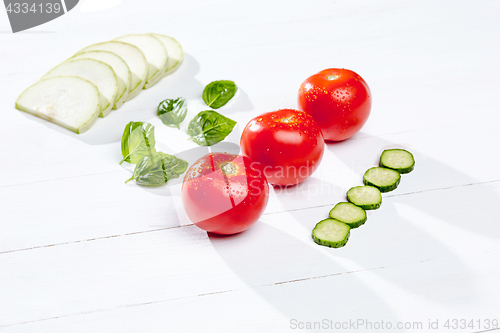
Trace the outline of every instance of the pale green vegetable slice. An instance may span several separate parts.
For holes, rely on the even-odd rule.
[[[88,51],[74,56],[73,59],[92,59],[101,61],[105,63],[111,67],[115,73],[118,83],[118,90],[117,94],[113,108],[116,109],[120,107],[123,103],[128,94],[130,87],[130,78],[131,76],[129,68],[125,62],[120,57],[113,53],[108,51]]]
[[[366,211],[362,208],[355,205],[349,202],[340,202],[335,205],[335,207],[331,209],[329,214],[331,218],[332,218],[347,224],[352,228],[356,228],[362,225],[366,222],[367,218]]]
[[[98,88],[101,99],[101,109],[100,116],[103,117],[109,113],[114,104],[114,101],[118,90],[118,86],[116,76],[111,67],[103,62],[91,59],[77,59],[66,61],[57,66],[44,75],[43,79],[58,76],[73,76],[80,77],[94,84]]]
[[[336,248],[343,247],[347,242],[349,238],[350,234],[350,227],[346,224],[337,220],[333,219],[326,219],[317,223],[315,227],[312,232],[312,237],[315,243],[325,246]]]
[[[117,38],[116,41],[124,42],[135,46],[141,50],[145,57],[148,63],[148,74],[144,89],[148,89],[159,81],[166,69],[168,58],[167,52],[163,44],[156,38],[147,34],[132,34]]]
[[[364,210],[368,210],[377,209],[381,206],[382,200],[381,192],[378,188],[371,186],[357,186],[348,190],[347,197],[348,201],[359,207],[363,208]]]
[[[150,34],[155,37],[162,42],[165,47],[167,51],[168,59],[167,64],[164,75],[165,76],[169,75],[176,71],[182,62],[184,57],[183,53],[183,49],[178,41],[171,37],[159,34]]]
[[[388,192],[396,189],[400,182],[401,177],[399,172],[395,170],[382,167],[372,167],[366,171],[363,177],[363,184],[376,187],[382,192]]]
[[[414,158],[412,154],[406,150],[402,149],[389,149],[382,152],[380,159],[380,166],[392,169],[397,171],[401,174],[405,174],[411,172],[414,168],[415,162]]]
[[[125,99],[125,101],[131,100],[133,98],[142,90],[147,79],[148,71],[148,65],[144,54],[135,46],[127,43],[116,41],[110,41],[87,46],[76,54],[89,51],[100,50],[112,52],[124,60],[129,68],[131,73],[131,82],[128,95]]]
[[[95,85],[88,81],[78,77],[65,76],[63,77],[54,77],[42,80],[31,86],[22,93],[16,102],[17,109],[31,114],[59,125],[76,133],[82,133],[90,128],[100,113],[100,96],[99,91]]]

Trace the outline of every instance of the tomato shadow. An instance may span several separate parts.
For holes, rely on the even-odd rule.
[[[220,257],[242,281],[266,302],[284,315],[286,319],[280,317],[275,319],[282,321],[283,330],[290,327],[291,320],[304,321],[320,321],[326,318],[342,321],[356,320],[360,318],[375,320],[395,320],[395,315],[383,300],[355,274],[343,265],[337,258],[338,253],[309,244],[309,237],[297,236],[283,230],[287,223],[286,218],[282,216],[276,224],[271,217],[263,218],[248,230],[239,234],[228,236],[208,235],[212,246]],[[246,313],[253,306],[259,306],[252,303],[232,304],[241,308],[242,321]],[[370,313],[360,309],[359,298],[364,300],[363,308],[371,307],[378,310]]]
[[[44,120],[27,113],[21,112],[25,117],[29,118],[65,135],[84,142],[90,145],[101,145],[113,143],[119,143],[125,127],[130,121],[141,121],[148,122],[153,118],[157,117],[157,106],[163,100],[169,98],[183,97],[187,99],[198,98],[204,87],[195,77],[200,70],[200,66],[197,60],[191,54],[185,54],[183,62],[177,71],[161,80],[154,86],[149,89],[143,90],[133,99],[125,103],[117,110],[113,110],[104,118],[99,117],[90,129],[84,133],[77,134],[50,122]]]
[[[220,112],[220,113],[225,115],[232,114],[238,112],[246,112],[254,110],[254,106],[251,101],[248,95],[245,91],[240,88],[239,87],[234,97],[225,105],[221,108],[216,111]]]
[[[349,186],[362,185],[362,174],[370,167],[378,164],[378,158],[384,149],[399,147],[406,148],[414,154],[416,162],[415,172],[402,176],[402,182],[395,191],[383,194],[383,203],[379,210],[368,211],[368,221],[359,228],[351,230],[351,235],[345,251],[335,253],[338,256],[357,263],[363,267],[390,266],[396,270],[373,270],[378,277],[415,295],[438,302],[449,302],[456,290],[474,290],[474,284],[472,275],[468,267],[456,254],[457,245],[450,241],[446,233],[447,229],[455,230],[460,229],[494,239],[500,237],[500,228],[490,220],[477,221],[477,211],[481,207],[471,207],[470,202],[477,196],[484,198],[484,207],[493,207],[500,200],[500,196],[486,185],[467,186],[458,188],[450,195],[441,187],[477,183],[477,181],[469,176],[421,153],[413,147],[360,133],[361,135],[345,142],[327,144],[328,153],[332,153],[340,164],[354,172],[359,180]],[[332,199],[332,205],[324,205],[325,201],[320,193],[317,200],[311,200],[308,208],[293,199],[303,197],[302,188],[298,187],[286,193],[275,191],[276,196],[285,210],[297,221],[307,227],[308,231],[312,230],[311,219],[315,223],[328,216],[329,211],[338,201],[346,201],[344,188],[343,193],[327,193]],[[420,181],[412,177],[415,173],[420,173],[431,179],[450,179],[449,183],[429,190],[429,183]],[[453,272],[461,277],[454,287],[450,289],[448,278]],[[466,306],[474,306],[475,300],[469,299]],[[434,232],[436,222],[441,226]],[[446,263],[447,270],[442,268],[442,262]],[[433,284],[431,289],[425,281]],[[434,290],[443,290],[437,294]]]
[[[312,176],[297,185],[289,186],[272,186],[270,192],[271,198],[275,197],[281,205],[270,205],[264,214],[289,211],[295,211],[312,206],[322,206],[335,203],[335,197],[340,197],[345,193],[345,189],[341,186],[336,185],[326,181],[322,180],[313,174]]]

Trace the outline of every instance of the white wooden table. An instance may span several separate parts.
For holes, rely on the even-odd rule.
[[[123,1],[118,7],[84,14],[79,7],[50,23],[12,35],[5,11],[0,10],[0,169],[0,332],[274,332],[307,331],[361,331],[388,328],[396,332],[481,332],[493,329],[494,320],[500,320],[500,129],[500,7],[498,1],[300,1],[296,0],[236,1]],[[156,116],[156,106],[162,99],[183,96],[189,100],[191,114],[203,110],[200,101],[203,86],[216,79],[234,79],[240,90],[232,104],[220,111],[239,122],[232,141],[248,120],[263,112],[296,106],[296,92],[306,77],[331,66],[349,68],[363,76],[373,92],[372,116],[359,134],[347,141],[328,145],[320,169],[302,185],[284,190],[271,189],[270,203],[260,221],[248,231],[232,237],[213,237],[187,222],[179,205],[178,188],[165,186],[152,189],[124,183],[131,173],[117,164],[121,158],[119,141],[125,125],[131,120],[155,123],[164,149],[186,149],[176,130],[163,127]],[[14,109],[15,98],[51,68],[84,46],[126,34],[156,31],[179,39],[187,55],[181,69],[95,124],[88,132],[78,135]],[[310,238],[311,229],[352,186],[359,185],[364,171],[375,164],[382,149],[401,146],[415,153],[416,171],[404,176],[398,190],[385,194],[381,209],[369,212],[367,224],[351,232],[349,243],[339,250],[316,246]]]

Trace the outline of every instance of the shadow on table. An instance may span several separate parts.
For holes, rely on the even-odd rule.
[[[459,228],[490,238],[499,238],[500,230],[496,224],[475,218],[480,207],[470,207],[473,198],[481,196],[484,207],[498,206],[500,196],[485,185],[458,188],[460,195],[448,196],[445,190],[423,188],[412,195],[404,195],[405,183],[413,182],[412,175],[418,173],[449,177],[453,184],[470,184],[478,181],[455,169],[416,151],[410,147],[406,147],[415,154],[416,168],[413,174],[404,175],[398,189],[390,193],[382,194],[385,199],[380,209],[368,212],[368,221],[364,226],[353,230],[348,244],[343,249],[331,249],[317,246],[310,240],[306,243],[268,224],[258,223],[248,231],[238,235],[227,237],[210,236],[213,247],[234,272],[268,302],[291,319],[310,321],[331,316],[336,313],[355,313],[360,300],[367,301],[361,307],[377,313],[360,312],[365,318],[374,315],[377,319],[391,320],[394,316],[385,302],[379,298],[361,278],[364,274],[348,274],[342,263],[348,261],[367,268],[374,275],[417,296],[440,303],[452,300],[456,290],[474,290],[474,283],[468,268],[438,236],[432,234],[432,219],[436,219],[455,228]],[[378,157],[384,149],[405,146],[376,137],[365,135],[361,138],[326,145],[337,158],[350,168],[360,172],[378,163]],[[297,195],[300,187],[286,189],[274,188],[277,198],[292,217],[304,226],[304,232],[310,233],[316,222],[327,217],[330,209],[337,201],[345,201],[345,195],[332,196],[332,206],[316,209],[301,209],[292,200],[286,200],[286,196]],[[313,177],[307,180],[333,193],[346,193],[338,186]],[[399,215],[398,210],[402,207],[408,207],[414,212],[430,218],[420,221]],[[447,277],[454,274],[460,275],[451,288]],[[446,268],[439,265],[439,259],[446,259]],[[258,240],[260,244],[256,253],[253,243]],[[470,307],[475,304],[471,298]],[[424,229],[421,224],[427,223]],[[363,140],[362,146],[358,140]]]
[[[303,322],[320,322],[325,319],[342,322],[352,320],[363,319],[396,321],[395,316],[383,300],[355,275],[350,273],[329,253],[320,248],[302,241],[284,232],[265,223],[259,222],[248,230],[234,236],[220,236],[208,234],[213,247],[229,267],[259,295],[288,318],[283,324],[283,331],[291,327],[291,319]],[[377,309],[376,313],[368,313],[363,309],[372,307]],[[256,248],[256,241],[260,242]],[[364,303],[360,306],[361,299]]]
[[[376,137],[364,134],[361,138],[338,143],[328,143],[327,148],[346,165],[360,174],[360,184],[353,184],[353,186],[360,185],[362,181],[361,177],[364,171],[372,166],[378,165],[378,159],[384,149],[397,148],[404,148],[412,152],[416,159],[415,170],[411,173],[402,175],[401,183],[397,189],[392,192],[384,193],[382,197],[391,197],[390,202],[412,205],[415,209],[449,224],[480,235],[491,238],[500,238],[500,230],[496,225],[487,220],[477,220],[477,212],[482,208],[476,206],[471,209],[471,202],[477,203],[476,197],[481,197],[481,204],[483,208],[495,206],[500,202],[500,195],[484,184],[477,184],[477,180],[450,166],[431,158],[409,146],[389,141]],[[412,179],[413,174],[419,174],[430,180],[424,184],[418,184],[416,179]],[[451,196],[445,191],[450,188],[456,188],[462,195]],[[433,185],[441,179],[449,180],[447,185]],[[405,191],[405,184],[412,182],[413,191]],[[413,195],[418,196],[416,200],[411,200]],[[358,144],[360,140],[364,141],[362,145]],[[412,196],[407,196],[405,192],[409,192]],[[383,211],[384,204],[380,207]],[[446,148],[443,142],[443,150]]]
[[[388,261],[402,268],[398,275],[383,269],[373,271],[380,277],[415,294],[438,302],[450,299],[455,289],[449,287],[449,281],[439,277],[452,273],[424,263],[433,260],[446,259],[450,270],[456,271],[461,277],[458,288],[472,291],[474,284],[466,266],[447,245],[429,231],[435,219],[454,228],[458,228],[490,238],[499,238],[500,230],[491,220],[478,220],[477,212],[487,207],[493,207],[500,202],[500,196],[486,185],[460,186],[454,190],[457,195],[449,195],[445,190],[428,188],[411,185],[414,189],[419,188],[411,195],[404,195],[405,185],[413,181],[412,176],[417,173],[428,175],[447,177],[454,184],[470,184],[478,182],[469,176],[447,165],[428,157],[412,148],[376,137],[364,135],[360,138],[338,143],[330,143],[326,146],[341,162],[360,174],[360,182],[351,186],[362,185],[361,177],[364,171],[370,167],[378,164],[378,158],[384,149],[393,148],[406,148],[414,154],[416,162],[414,173],[402,175],[401,183],[396,191],[382,194],[384,199],[380,209],[368,212],[368,221],[360,228],[351,230],[350,242],[345,247],[347,251],[327,250],[340,257],[354,261],[364,267],[373,267],[377,261],[382,265]],[[300,194],[300,187],[292,188],[286,190],[275,188],[276,195],[285,209],[299,222],[311,230],[310,218],[285,197]],[[324,215],[316,217],[315,222],[328,217],[328,212],[338,201],[346,201],[345,194],[332,196],[332,205],[324,208]],[[329,189],[327,193],[339,193],[337,186],[312,177],[305,182],[322,183],[321,188]],[[417,273],[405,266],[408,260],[415,262],[422,261],[421,268]],[[423,219],[402,217],[398,211],[401,207]],[[433,281],[433,290],[442,290],[439,297],[431,292],[424,281]],[[470,203],[475,201],[480,196],[483,207],[471,207]],[[358,143],[363,139],[363,145]],[[442,296],[447,293],[449,297]]]
[[[223,106],[223,114],[228,115],[237,112],[244,112],[253,111],[254,107],[247,93],[240,88],[239,87],[235,95],[227,104]]]

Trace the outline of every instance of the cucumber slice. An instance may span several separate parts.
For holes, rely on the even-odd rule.
[[[148,63],[148,74],[144,89],[148,89],[155,84],[162,78],[166,68],[168,59],[167,51],[162,42],[161,42],[155,37],[145,34],[133,34],[116,38],[117,41],[128,43],[137,47],[142,51]]]
[[[67,60],[54,68],[44,75],[42,79],[59,76],[73,76],[80,77],[94,84],[98,88],[101,99],[101,109],[100,116],[103,117],[109,113],[114,104],[114,101],[118,90],[118,86],[116,76],[111,67],[101,61],[89,59],[76,59],[74,60]]]
[[[409,152],[403,149],[389,149],[382,152],[380,159],[380,166],[398,171],[401,174],[405,174],[411,172],[414,168],[415,163],[413,155]]]
[[[381,167],[373,167],[366,171],[363,177],[363,183],[366,185],[374,186],[378,188],[382,192],[388,192],[396,189],[400,181],[401,176],[398,172],[394,170]]]
[[[31,114],[59,125],[79,134],[84,132],[90,128],[100,113],[100,96],[99,91],[96,86],[88,81],[78,77],[64,76],[66,77],[55,77],[42,80],[31,86],[22,93],[16,102],[17,109]]]
[[[129,92],[125,100],[126,101],[130,100],[136,96],[143,88],[147,78],[148,72],[148,67],[146,59],[143,53],[135,46],[127,43],[114,41],[107,42],[91,45],[79,51],[77,54],[89,51],[99,50],[112,52],[124,60],[129,68],[131,73],[131,80]]]
[[[326,219],[317,223],[315,227],[312,231],[312,237],[315,243],[325,246],[330,247],[336,248],[343,247],[347,243],[350,233],[350,227],[346,224],[337,220],[333,219]]]
[[[105,63],[111,67],[115,73],[118,83],[118,90],[113,109],[117,109],[123,104],[124,100],[127,96],[130,88],[130,76],[131,76],[129,68],[127,65],[120,57],[113,53],[108,51],[88,51],[74,56],[72,59],[92,59],[101,61]]]
[[[372,210],[377,209],[381,206],[382,198],[381,193],[378,188],[371,186],[358,186],[350,189],[347,193],[347,197],[348,201],[359,207],[360,207],[366,210]]]
[[[183,60],[183,50],[181,46],[174,38],[167,36],[159,34],[150,34],[155,37],[162,42],[167,51],[168,57],[167,64],[165,72],[163,76],[169,75],[176,71],[178,67],[179,67]]]
[[[348,202],[341,202],[336,204],[334,208],[332,208],[329,214],[331,218],[335,219],[348,225],[352,228],[356,228],[362,225],[366,222],[367,218],[366,211],[362,208]]]

